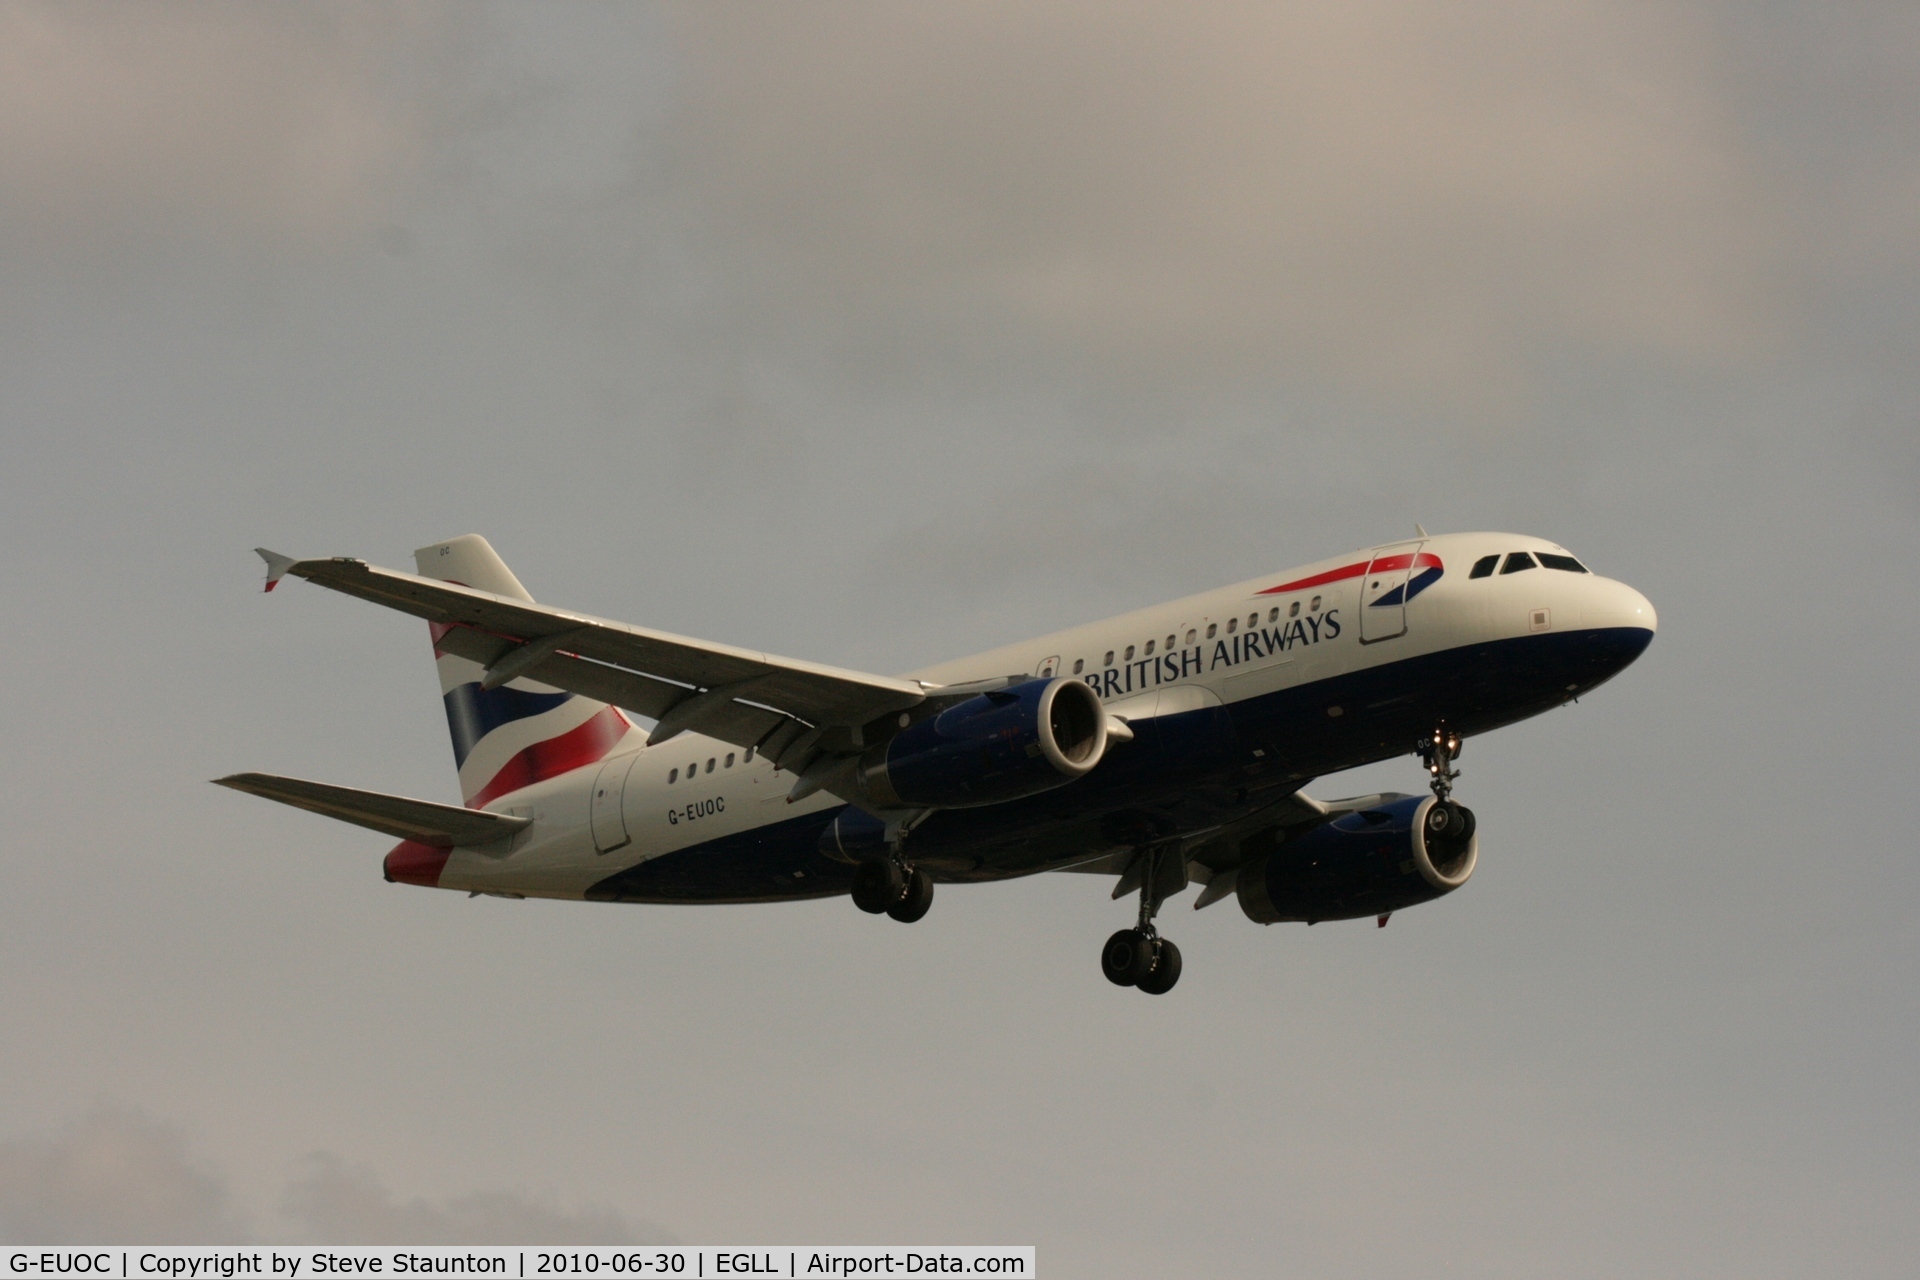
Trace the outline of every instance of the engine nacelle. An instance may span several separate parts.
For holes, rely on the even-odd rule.
[[[824,855],[843,862],[854,863],[877,860],[889,853],[888,823],[854,805],[849,805],[821,831],[817,839],[817,849]]]
[[[854,781],[867,806],[876,809],[972,807],[1008,801],[1050,790],[1085,775],[1103,758],[1108,736],[1105,710],[1091,687],[1076,678],[1035,679],[971,698],[904,729],[860,758]]]
[[[1464,885],[1477,864],[1477,826],[1471,811],[1456,804],[1409,796],[1361,811],[1346,814],[1241,865],[1235,891],[1247,917],[1261,923],[1334,920],[1378,916],[1434,899]]]

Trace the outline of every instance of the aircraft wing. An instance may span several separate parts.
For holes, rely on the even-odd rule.
[[[268,591],[286,574],[421,618],[432,624],[436,647],[482,665],[488,688],[522,677],[622,707],[659,722],[649,741],[660,742],[689,729],[759,751],[779,766],[800,771],[816,756],[826,730],[854,727],[923,702],[928,692],[919,682],[846,670],[627,625],[344,558],[298,560],[260,549],[268,565]]]
[[[507,838],[531,822],[529,818],[483,811],[263,773],[242,773],[214,780],[216,784],[402,838],[441,848],[480,845]]]

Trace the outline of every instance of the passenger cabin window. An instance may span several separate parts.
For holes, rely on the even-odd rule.
[[[1115,659],[1115,655],[1114,651],[1107,651],[1104,658],[1104,666],[1111,667],[1114,663]]]
[[[716,764],[715,758],[710,758],[706,763],[706,772],[711,773],[715,770]]]
[[[1246,624],[1248,628],[1255,628],[1258,624],[1258,613],[1250,614]]]
[[[669,785],[673,784],[678,781],[679,769],[676,767],[670,771],[668,780]]]
[[[742,757],[742,765],[749,763],[753,760],[755,753],[755,747],[747,748]]]
[[[1298,617],[1301,607],[1300,602],[1296,600],[1291,603],[1288,612],[1288,617]]]
[[[1186,644],[1193,644],[1196,639],[1196,631],[1190,628],[1186,634]]]
[[[1176,635],[1170,634],[1166,639],[1165,648],[1170,650],[1176,647]]]
[[[1542,552],[1534,553],[1541,565],[1547,568],[1576,573],[1587,573],[1588,571],[1583,565],[1571,556]]]
[[[1479,558],[1470,569],[1469,579],[1477,579],[1492,575],[1500,559],[1498,553]]]
[[[1150,639],[1145,643],[1144,652],[1145,656],[1152,656],[1155,652],[1156,642]]]
[[[1308,608],[1310,612],[1317,612],[1321,609],[1322,600],[1321,596],[1316,595],[1309,603]]]
[[[1072,670],[1073,674],[1077,675],[1082,673],[1084,669],[1084,659],[1075,659]]]
[[[1209,624],[1206,630],[1206,638],[1211,639],[1215,638],[1218,630],[1217,624]]]
[[[1129,662],[1133,660],[1135,653],[1135,646],[1129,645],[1126,649],[1124,655],[1124,660]]]
[[[728,753],[724,759],[724,768],[732,768],[735,762],[735,757],[734,753]]]
[[[1227,620],[1227,630],[1228,634],[1234,634],[1237,629],[1238,621],[1237,617]]]
[[[1501,571],[1502,575],[1528,570],[1537,567],[1531,557],[1525,552],[1514,552],[1507,556]]]
[[[1269,610],[1268,622],[1271,624],[1277,622],[1279,617],[1279,608],[1276,606]]]

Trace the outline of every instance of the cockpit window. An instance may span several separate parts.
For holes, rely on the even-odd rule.
[[[1501,571],[1503,575],[1531,569],[1537,567],[1531,557],[1525,552],[1515,552],[1507,555],[1506,559]]]
[[[1571,556],[1542,552],[1535,553],[1540,564],[1547,568],[1577,573],[1585,573],[1589,572],[1581,563]]]
[[[1493,554],[1481,558],[1474,563],[1469,575],[1469,579],[1477,579],[1492,575],[1500,559],[1499,554]]]

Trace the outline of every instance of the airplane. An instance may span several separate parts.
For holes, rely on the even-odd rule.
[[[1559,707],[1605,683],[1648,648],[1658,623],[1649,600],[1543,539],[1500,533],[1425,534],[1362,550],[895,676],[874,675],[675,635],[538,604],[484,538],[471,534],[420,548],[411,574],[348,558],[296,559],[263,549],[269,592],[288,575],[427,620],[464,803],[461,807],[261,773],[237,773],[216,783],[401,838],[382,863],[387,881],[504,897],[663,904],[772,902],[849,895],[860,910],[910,924],[928,913],[936,883],[983,883],[1056,870],[1116,876],[1112,897],[1138,896],[1135,924],[1107,939],[1100,967],[1113,984],[1162,995],[1181,977],[1181,952],[1155,925],[1162,903],[1196,884],[1195,910],[1232,896],[1255,923],[1377,919],[1458,890],[1478,865],[1477,817],[1451,795],[1464,739]],[[1424,763],[1431,795],[1388,792],[1323,802],[1301,790],[1313,778],[1412,753]]]

